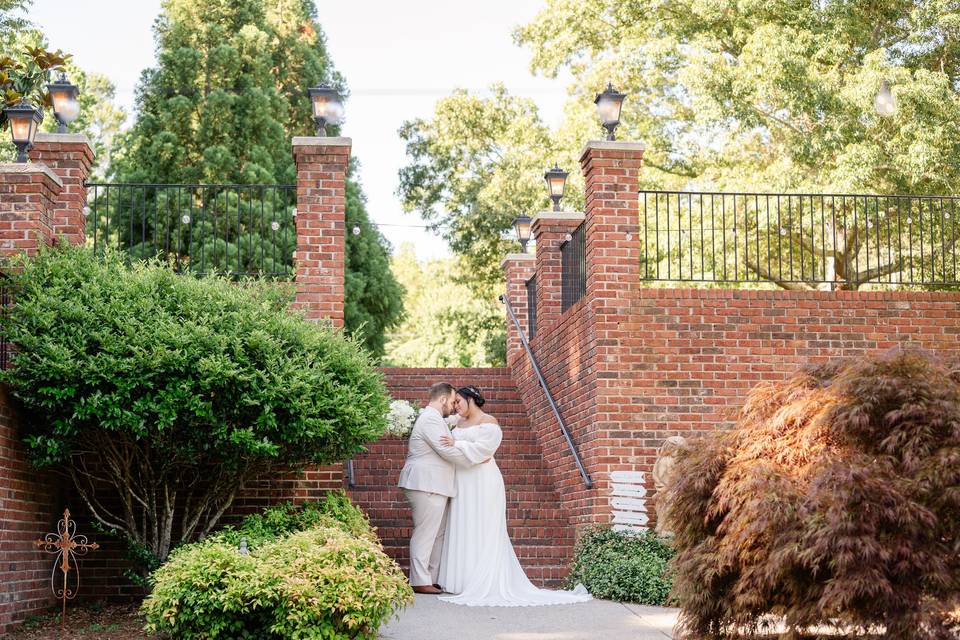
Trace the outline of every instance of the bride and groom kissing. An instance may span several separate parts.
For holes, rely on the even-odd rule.
[[[457,389],[446,383],[437,383],[430,388],[429,402],[418,418],[410,435],[408,453],[399,482],[412,508],[414,525],[410,543],[410,580],[415,592],[425,594],[449,594],[439,598],[445,602],[473,606],[529,606],[582,602],[592,598],[582,586],[571,592],[538,589],[528,579],[518,560],[507,531],[505,487],[495,456],[503,437],[498,420],[483,411],[485,400],[477,386],[467,386]],[[446,421],[453,416],[458,421],[452,431]]]

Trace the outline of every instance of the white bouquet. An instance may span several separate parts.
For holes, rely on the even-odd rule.
[[[419,412],[417,408],[410,402],[403,400],[391,400],[389,411],[387,415],[387,426],[386,433],[390,435],[401,437],[405,437],[409,435]]]

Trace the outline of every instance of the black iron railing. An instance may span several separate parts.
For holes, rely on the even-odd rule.
[[[509,301],[502,295],[498,298],[505,305],[508,317],[518,333],[522,345],[530,361],[535,375],[544,393],[550,407],[556,419],[578,471],[586,488],[589,489],[593,487],[592,479],[586,469],[575,443],[549,388],[536,358],[530,346],[529,341],[523,330]]]
[[[133,260],[157,257],[168,261],[177,271],[199,274],[216,272],[239,276],[289,277],[293,271],[293,255],[296,245],[295,207],[296,201],[296,185],[265,185],[109,184],[93,183],[87,185],[87,231],[96,251],[109,247],[125,250]]]
[[[644,191],[639,193],[642,254],[641,277],[648,280],[731,283],[772,282],[788,288],[814,287],[826,284],[835,288],[855,289],[865,284],[925,286],[931,288],[948,288],[960,285],[960,270],[956,267],[960,240],[956,217],[960,210],[956,197],[814,194],[719,193]]]
[[[584,223],[582,223],[570,235],[570,239],[561,244],[560,250],[561,256],[561,312],[565,311],[572,306],[584,296],[586,291],[585,237]]]
[[[527,316],[530,340],[536,336],[537,326],[536,291],[537,283],[536,274],[526,282],[527,302]]]

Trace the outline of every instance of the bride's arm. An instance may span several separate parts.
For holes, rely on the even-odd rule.
[[[470,440],[459,439],[454,443],[454,447],[462,452],[467,459],[474,464],[480,464],[491,458],[498,448],[502,440],[502,432],[499,426],[495,424],[481,426],[474,430]]]

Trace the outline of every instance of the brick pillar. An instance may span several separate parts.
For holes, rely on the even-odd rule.
[[[506,281],[506,299],[510,304],[524,333],[530,338],[530,329],[528,321],[528,305],[527,282],[535,273],[535,265],[536,257],[531,254],[508,254],[502,263]],[[506,358],[508,365],[512,365],[515,358],[523,356],[522,345],[514,323],[508,316],[507,321],[507,335]]]
[[[547,210],[536,214],[532,221],[532,232],[536,242],[536,263],[537,285],[536,297],[537,311],[537,333],[541,334],[550,331],[558,323],[561,313],[562,276],[560,247],[566,240],[566,236],[574,231],[584,220],[584,215],[579,213]]]
[[[45,164],[53,170],[63,183],[63,189],[52,212],[52,221],[54,238],[63,237],[73,244],[80,244],[84,243],[86,221],[83,211],[86,204],[86,183],[94,158],[93,150],[87,138],[79,134],[37,133],[33,147],[28,154],[31,161]]]
[[[638,186],[644,148],[641,142],[593,141],[586,144],[580,160],[585,180],[585,230],[587,285],[587,302],[591,319],[591,332],[596,347],[592,365],[596,375],[596,393],[593,426],[596,436],[585,456],[594,475],[598,492],[598,502],[594,504],[595,519],[609,522],[612,505],[610,480],[613,473],[644,474],[644,482],[649,485],[649,474],[656,452],[638,446],[640,420],[636,415],[643,395],[639,387],[636,363],[640,361],[642,345],[638,334],[644,329],[635,320],[641,285]]]
[[[344,323],[345,253],[345,188],[352,143],[351,139],[339,137],[294,137],[292,143],[297,175],[297,212],[296,221],[297,243],[295,262],[296,297],[295,306],[303,310],[308,319],[329,321],[334,327],[342,328]],[[294,481],[294,498],[297,502],[318,500],[330,490],[343,488],[344,483],[344,464],[305,469]]]
[[[8,258],[17,253],[36,254],[39,247],[49,245],[52,237],[52,213],[63,189],[63,182],[47,165],[36,163],[16,163],[12,164],[0,164],[0,258]]]
[[[304,310],[309,319],[329,319],[335,328],[344,326],[345,231],[345,186],[352,142],[350,138],[332,137],[294,137],[293,150],[297,173],[297,214],[296,221],[297,241],[295,275],[297,287],[296,306]]]

